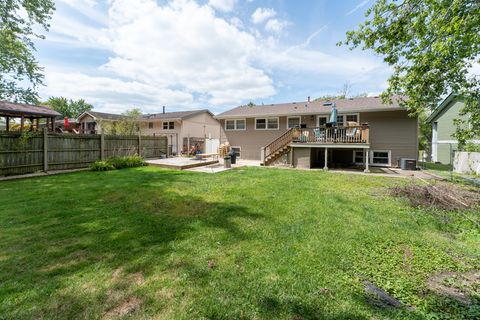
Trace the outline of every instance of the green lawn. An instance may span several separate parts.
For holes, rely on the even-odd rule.
[[[480,316],[479,294],[468,307],[428,290],[426,282],[431,275],[444,271],[467,271],[480,268],[480,232],[456,213],[428,212],[410,207],[406,200],[389,197],[386,188],[408,180],[356,175],[333,174],[324,172],[258,168],[238,169],[216,174],[171,171],[147,167],[106,172],[83,172],[0,183],[0,319],[101,319],[127,315],[133,318],[182,319],[375,319],[476,318]],[[362,280],[368,280],[383,288],[413,310],[376,307],[363,290]],[[478,213],[466,213],[477,220]]]

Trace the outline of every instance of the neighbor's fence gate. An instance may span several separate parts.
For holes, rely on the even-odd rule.
[[[61,134],[50,133],[45,130],[43,133],[32,133],[28,132],[23,134],[16,132],[0,132],[0,176],[31,173],[38,171],[61,170],[81,168],[87,167],[95,161],[117,156],[139,155],[145,158],[156,158],[168,156],[167,151],[167,138],[160,136],[126,136],[96,135]]]

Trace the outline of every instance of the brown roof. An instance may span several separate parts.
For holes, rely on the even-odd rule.
[[[369,112],[395,110],[405,110],[398,103],[398,99],[394,99],[392,104],[383,104],[381,97],[366,97],[362,98],[345,99],[329,100],[320,100],[308,102],[307,101],[301,102],[286,103],[254,106],[240,106],[222,113],[215,117],[221,119],[235,117],[243,117],[274,116],[297,115],[324,114],[329,114],[331,111],[331,106],[325,106],[322,104],[329,102],[335,102],[338,113],[357,112]]]
[[[28,104],[20,103],[14,103],[6,101],[0,101],[0,115],[11,116],[17,116],[19,117],[23,115],[27,117],[55,117],[60,116],[60,113],[45,106],[40,106]]]
[[[95,119],[112,120],[119,120],[125,118],[127,118],[127,116],[119,114],[108,113],[93,111],[87,111],[84,113],[89,114],[95,118]],[[80,115],[79,118],[81,117]]]

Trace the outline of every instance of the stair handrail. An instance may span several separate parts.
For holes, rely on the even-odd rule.
[[[264,148],[265,152],[264,153],[264,157],[263,161],[265,161],[265,159],[273,154],[278,151],[282,149],[293,141],[293,130],[296,128],[291,128],[265,146]]]

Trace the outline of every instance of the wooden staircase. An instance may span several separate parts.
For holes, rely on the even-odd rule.
[[[262,150],[262,162],[261,164],[265,166],[269,165],[282,156],[290,151],[291,148],[290,145],[293,140],[293,129],[290,129],[284,133],[266,146]]]

